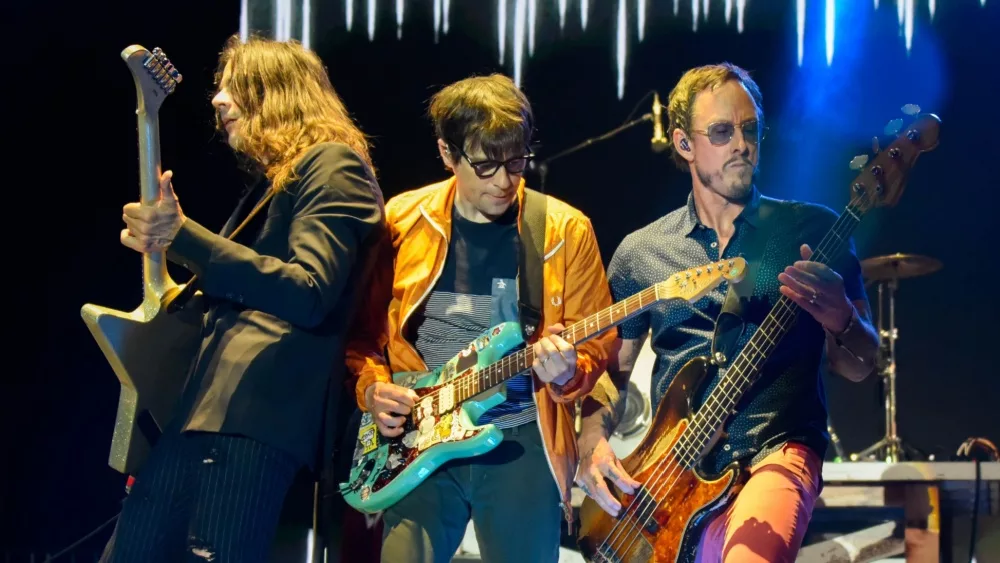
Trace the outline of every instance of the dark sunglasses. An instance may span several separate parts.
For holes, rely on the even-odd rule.
[[[477,176],[481,179],[486,179],[490,178],[496,174],[500,167],[504,167],[507,173],[511,175],[522,175],[528,164],[535,156],[530,152],[525,155],[513,157],[503,161],[492,160],[472,161],[462,148],[454,143],[449,143],[470,165]]]
[[[720,122],[709,125],[706,130],[693,130],[693,132],[705,135],[714,146],[723,146],[728,144],[732,139],[735,133],[736,127],[732,122]],[[762,141],[767,131],[767,127],[760,127],[757,120],[753,120],[742,123],[740,126],[744,138],[748,144],[757,144]]]

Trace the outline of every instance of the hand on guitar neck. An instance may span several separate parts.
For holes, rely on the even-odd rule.
[[[383,436],[390,437],[398,436],[404,431],[405,415],[409,415],[419,397],[412,389],[391,383],[377,382],[368,386],[365,391],[365,408],[372,413],[374,422]],[[542,336],[533,344],[534,358],[532,365],[533,371],[543,382],[564,386],[576,374],[577,357],[575,347],[558,335],[566,329],[564,325],[557,323],[546,328]]]
[[[160,199],[151,205],[134,202],[125,205],[123,209],[123,219],[127,228],[121,231],[120,238],[123,245],[142,253],[149,253],[165,251],[179,231],[186,219],[180,207],[172,186],[172,170],[161,173],[159,186]]]

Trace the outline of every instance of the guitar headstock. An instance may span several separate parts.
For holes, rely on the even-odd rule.
[[[920,108],[912,104],[908,104],[902,108],[904,113],[916,117],[911,123],[903,127],[903,120],[899,118],[890,121],[885,128],[884,133],[895,137],[889,146],[880,151],[877,136],[873,141],[873,150],[876,157],[869,163],[868,157],[863,155],[854,158],[851,162],[851,169],[862,169],[851,185],[851,204],[857,211],[866,212],[875,207],[893,206],[897,203],[903,192],[913,166],[920,155],[936,148],[939,142],[940,119],[935,114],[919,114]]]
[[[657,299],[667,299],[678,298],[693,302],[703,297],[710,291],[725,281],[732,283],[737,283],[742,280],[745,275],[747,266],[746,261],[743,257],[736,257],[717,261],[676,273],[666,280],[660,282],[656,285]]]
[[[182,76],[159,47],[155,48],[151,51],[139,45],[131,45],[122,51],[121,56],[128,66],[136,85],[139,111],[152,114],[158,111],[165,98],[173,92],[182,80]]]

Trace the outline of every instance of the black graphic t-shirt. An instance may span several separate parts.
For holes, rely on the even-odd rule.
[[[469,345],[471,341],[496,324],[518,320],[517,291],[517,204],[494,222],[478,223],[467,220],[454,210],[450,245],[443,271],[423,307],[413,317],[411,326],[416,330],[416,347],[430,370],[439,367]],[[519,375],[507,381],[507,400],[488,411],[478,420],[479,425],[491,422],[502,428],[517,426],[535,420],[535,407],[532,396],[532,383],[529,375]]]

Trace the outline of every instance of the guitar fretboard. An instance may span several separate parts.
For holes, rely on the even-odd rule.
[[[687,467],[697,461],[717,431],[722,426],[741,398],[759,376],[760,369],[796,320],[800,307],[782,294],[772,309],[726,372],[701,408],[693,417],[685,433],[675,444],[673,451],[678,460]],[[864,214],[860,207],[853,200],[845,209],[814,251],[809,260],[827,265],[840,253]]]
[[[613,305],[570,325],[559,335],[569,344],[575,346],[583,343],[610,328],[644,311],[661,299],[657,284],[639,292]],[[460,403],[500,384],[515,376],[529,371],[535,358],[533,348],[529,346],[524,349],[509,355],[477,372],[462,375],[451,380],[456,390],[456,403]]]

